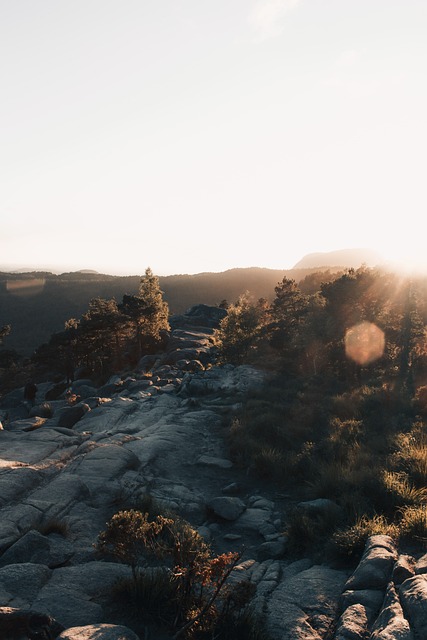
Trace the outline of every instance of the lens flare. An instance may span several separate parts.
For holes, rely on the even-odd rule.
[[[29,296],[36,295],[42,292],[44,288],[46,283],[45,278],[28,278],[24,279],[8,280],[6,286],[7,291],[13,295],[18,296]]]
[[[372,363],[383,355],[385,347],[385,339],[384,332],[373,323],[365,321],[348,329],[345,335],[345,347],[346,355],[360,365],[366,365]]]

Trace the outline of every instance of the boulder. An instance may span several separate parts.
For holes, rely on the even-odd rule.
[[[85,403],[79,403],[73,406],[63,408],[59,413],[60,413],[58,421],[58,427],[70,429],[87,413],[90,409],[89,405]]]
[[[417,560],[415,567],[415,573],[418,574],[427,574],[427,553],[423,555]]]
[[[3,640],[8,640],[22,638],[38,638],[42,639],[46,638],[57,638],[60,633],[64,630],[64,627],[51,617],[46,614],[31,610],[27,610],[11,607],[0,607],[0,624],[1,636]]]
[[[25,563],[42,564],[52,568],[57,567],[62,565],[72,557],[73,553],[73,546],[61,536],[57,534],[53,534],[46,536],[35,530],[30,530],[8,549],[3,554],[0,559],[0,566],[11,564]]]
[[[369,626],[367,610],[362,604],[355,604],[348,607],[341,616],[337,624],[334,640],[367,640],[369,633]]]
[[[103,608],[100,603],[118,580],[131,577],[130,567],[121,564],[106,562],[92,561],[81,565],[58,568],[52,574],[51,578],[39,592],[32,605],[35,609],[45,611],[51,615],[67,628],[71,627],[98,624],[103,622],[105,618]]]
[[[52,572],[47,566],[39,564],[29,563],[22,563],[20,564],[13,564],[0,568],[0,585],[10,594],[18,598],[23,602],[30,604],[36,597],[41,588],[48,582]]]
[[[346,589],[354,590],[367,589],[385,589],[391,577],[393,567],[397,559],[397,551],[394,542],[389,536],[383,535],[374,535],[367,540],[363,554],[359,564],[353,574],[349,579],[346,585]]]
[[[33,417],[48,418],[52,417],[53,414],[52,407],[48,402],[44,402],[44,403],[38,405],[32,408],[31,409],[29,413],[29,417]]]
[[[370,640],[413,640],[413,635],[407,620],[404,616],[402,608],[394,585],[391,582],[388,586],[385,598],[383,603],[381,612],[374,624],[371,630]]]
[[[267,630],[273,638],[277,638],[281,640],[319,640],[326,637],[336,616],[338,599],[347,576],[345,572],[334,570],[324,566],[316,565],[304,570],[307,565],[306,561],[299,561],[287,574],[285,569],[278,585],[269,596],[266,603],[267,615]]]
[[[243,513],[246,507],[244,502],[237,497],[227,496],[221,496],[211,499],[207,506],[214,512],[214,514],[225,520],[234,521]]]
[[[409,622],[415,638],[423,639],[427,637],[427,575],[421,574],[408,579],[399,587],[399,593],[403,611]]]
[[[409,578],[415,575],[415,560],[412,556],[404,554],[400,554],[393,568],[392,579],[395,585],[399,585]]]
[[[58,636],[58,640],[135,640],[139,640],[137,635],[133,631],[126,627],[121,625],[103,624],[97,624],[93,625],[89,625],[76,627],[72,627],[64,631]]]

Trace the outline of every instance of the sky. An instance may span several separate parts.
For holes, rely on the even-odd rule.
[[[427,200],[427,2],[423,0],[0,0],[0,264],[62,271],[89,269],[116,275],[142,275],[148,266],[158,275],[214,271],[253,266],[287,270],[308,253],[362,247],[377,250],[384,259],[427,268],[426,208]]]

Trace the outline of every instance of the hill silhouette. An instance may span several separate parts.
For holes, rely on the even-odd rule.
[[[48,341],[52,334],[63,330],[65,322],[71,318],[79,318],[87,310],[90,300],[97,297],[121,301],[125,294],[137,294],[141,275],[115,276],[84,269],[79,271],[56,274],[46,271],[0,272],[0,326],[11,324],[12,331],[5,341],[4,348],[16,350],[21,356],[30,356],[37,347]],[[281,270],[257,267],[232,269],[221,272],[205,272],[193,275],[179,274],[159,277],[160,285],[171,314],[181,314],[196,304],[218,305],[225,300],[229,303],[235,302],[241,294],[246,292],[256,300],[264,298],[270,301],[275,297],[274,287],[286,277],[299,282],[310,274],[323,269],[334,271],[348,267],[358,267],[364,263],[370,266],[379,262],[380,258],[376,253],[367,249],[355,249],[305,255],[291,270]]]
[[[124,294],[137,294],[141,276],[113,276],[94,272],[78,271],[58,275],[48,272],[14,273],[0,272],[0,325],[11,324],[12,330],[3,347],[16,350],[21,356],[28,356],[39,346],[48,341],[52,334],[63,330],[65,322],[71,318],[78,318],[87,310],[90,300],[97,297],[121,301]],[[217,273],[208,272],[192,275],[184,274],[159,277],[160,285],[171,314],[181,314],[195,304],[219,305],[222,301],[235,302],[241,294],[248,292],[254,299],[265,298],[271,301],[274,297],[274,288],[285,276],[300,281],[314,269],[275,270],[255,267],[251,268],[239,268]]]
[[[357,268],[364,264],[369,267],[373,267],[378,265],[384,261],[381,255],[376,251],[364,248],[357,248],[353,249],[345,249],[328,252],[316,252],[305,255],[294,267],[294,269],[307,268],[328,268],[332,267],[349,268]]]

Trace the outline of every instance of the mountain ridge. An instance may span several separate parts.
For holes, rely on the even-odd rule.
[[[52,334],[62,331],[67,320],[80,317],[87,310],[90,300],[98,297],[108,299],[115,298],[119,303],[125,294],[135,295],[138,291],[141,275],[119,276],[99,273],[92,270],[81,270],[59,274],[37,270],[23,273],[0,272],[0,326],[11,324],[12,330],[5,340],[4,348],[15,350],[22,356],[29,356],[38,347],[49,340]],[[220,272],[203,272],[196,274],[177,274],[159,277],[159,282],[171,314],[181,314],[196,304],[218,305],[225,300],[229,303],[235,302],[242,294],[247,293],[255,300],[262,298],[272,301],[275,294],[275,287],[285,277],[299,282],[306,276],[323,269],[301,266],[301,261],[291,269],[272,269],[265,267],[236,267]],[[339,268],[324,266],[335,272],[346,267],[341,264]]]

